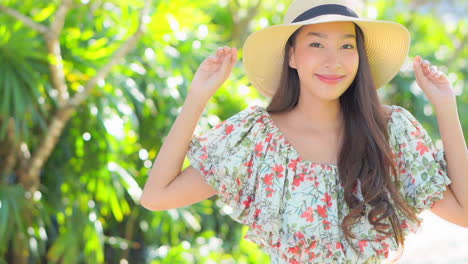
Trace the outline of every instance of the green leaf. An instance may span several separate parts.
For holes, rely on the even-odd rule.
[[[115,194],[110,194],[109,196],[109,200],[112,212],[117,221],[121,222],[123,218],[123,214],[121,209],[120,204]]]
[[[427,180],[428,176],[428,174],[424,172],[424,173],[421,174],[421,178],[425,181]]]
[[[52,13],[56,10],[55,5],[50,5],[50,6],[40,9],[40,12],[32,16],[32,19],[36,21],[37,22],[41,22],[45,20],[52,15]]]
[[[8,246],[8,243],[11,232],[8,232],[9,226],[9,220],[8,222],[10,215],[8,201],[2,198],[0,201],[0,250],[0,254],[3,255],[3,254],[6,250]]]

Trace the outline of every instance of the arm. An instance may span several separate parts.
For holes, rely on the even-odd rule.
[[[438,124],[444,148],[448,174],[452,182],[447,190],[444,194],[444,199],[435,203],[432,212],[449,221],[464,227],[468,227],[468,151],[459,119],[456,105],[446,105],[436,109]]]
[[[190,166],[180,173],[183,162],[196,125],[202,113],[207,101],[201,97],[189,93],[183,106],[181,111],[164,142],[152,167],[141,198],[141,204],[146,208],[152,210],[164,210],[177,207],[182,207],[178,204],[188,205],[205,199],[215,194],[215,191],[207,184],[204,181],[201,174]]]
[[[449,177],[452,182],[448,187],[443,196],[444,198],[434,203],[431,211],[440,217],[455,224],[468,228],[468,152],[458,114],[455,95],[452,87],[446,75],[438,71],[435,66],[431,66],[428,61],[424,61],[417,55],[413,65],[415,72],[417,82],[435,108],[440,133],[442,138],[447,166],[447,172]]]
[[[151,169],[140,201],[143,206],[150,210],[164,210],[181,207],[195,203],[214,195],[216,191],[204,181],[202,175],[191,166],[180,172],[191,140],[196,126],[208,100],[224,82],[229,76],[237,60],[237,53],[236,49],[220,48],[217,52],[216,56],[211,56],[203,61],[196,73],[191,85],[189,92],[181,111],[163,144]]]

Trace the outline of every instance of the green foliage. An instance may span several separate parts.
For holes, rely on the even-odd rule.
[[[267,263],[269,258],[257,245],[243,239],[246,229],[223,214],[222,206],[214,197],[188,207],[159,212],[150,212],[139,205],[139,198],[150,168],[186,97],[193,74],[202,60],[214,52],[218,46],[237,46],[241,58],[245,34],[269,24],[280,23],[290,1],[265,1],[250,23],[239,29],[237,19],[255,4],[247,1],[192,1],[186,0],[166,1],[153,1],[148,31],[138,44],[112,72],[94,88],[85,103],[80,105],[67,125],[41,173],[41,188],[35,193],[28,193],[18,184],[16,170],[0,176],[0,262],[10,263],[25,252],[28,260],[35,263],[119,263],[123,258],[130,263],[217,263],[230,260],[237,263]],[[0,18],[0,143],[6,138],[7,118],[15,120],[16,141],[25,144],[33,154],[45,134],[52,115],[57,109],[57,95],[52,83],[49,70],[50,59],[42,36],[22,23],[1,13]],[[108,60],[137,27],[139,10],[144,6],[141,0],[84,1],[73,1],[73,9],[67,16],[60,40],[66,82],[71,96],[81,90],[85,84]],[[468,93],[462,93],[468,74],[466,65],[468,22],[465,18],[443,13],[436,15],[406,1],[377,1],[369,1],[368,11],[374,10],[378,19],[394,20],[407,26],[412,34],[410,59],[419,54],[442,68],[454,82],[463,129],[467,132]],[[250,85],[239,62],[232,75],[209,103],[200,123],[201,130],[206,130],[257,100],[266,102]],[[384,103],[402,105],[416,115],[434,139],[438,140],[437,124],[428,101],[415,84],[412,71],[406,67],[392,82],[379,91]],[[1,2],[44,25],[50,25],[61,1],[10,0]],[[4,150],[0,145],[0,162],[4,162]]]

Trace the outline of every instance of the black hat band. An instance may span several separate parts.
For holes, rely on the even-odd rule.
[[[332,4],[325,4],[327,5],[322,5],[315,7],[312,8],[304,12],[295,19],[292,22],[292,23],[304,21],[318,16],[332,14],[354,17],[358,18],[359,17],[354,11],[347,7],[342,5]]]

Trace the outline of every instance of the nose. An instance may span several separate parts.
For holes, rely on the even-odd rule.
[[[335,50],[328,49],[324,49],[325,56],[324,57],[324,61],[323,63],[326,68],[332,69],[336,69],[341,67],[342,66],[341,64],[339,55],[337,51]]]

